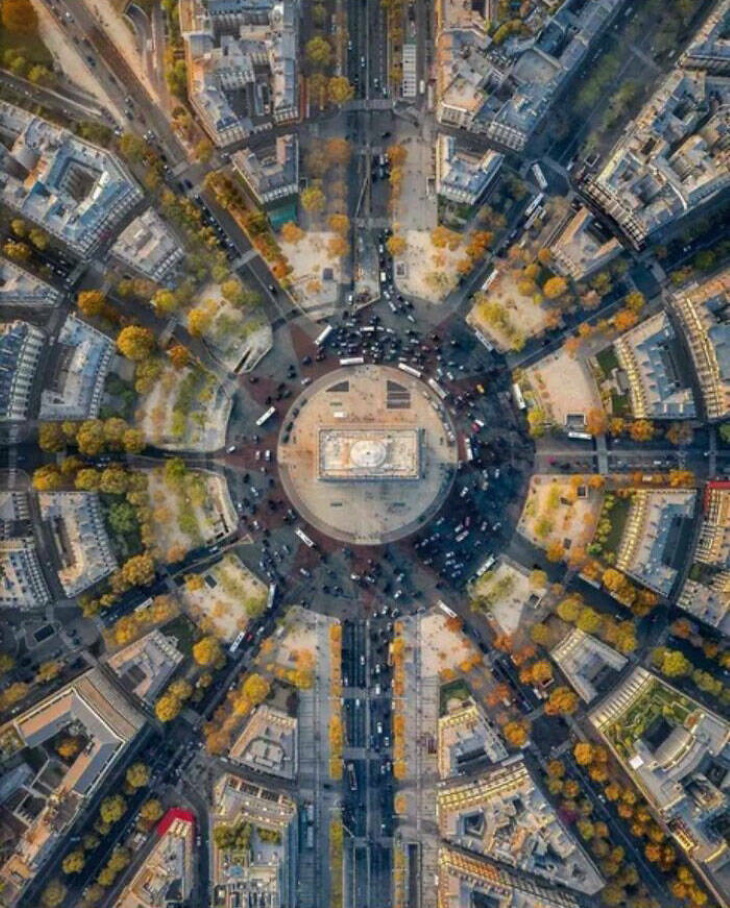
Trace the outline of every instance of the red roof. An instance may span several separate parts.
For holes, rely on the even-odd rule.
[[[711,480],[706,484],[703,505],[706,511],[708,505],[710,492],[712,490],[730,490],[730,480]]]
[[[195,823],[195,816],[189,811],[179,808],[170,808],[160,821],[157,827],[157,831],[158,835],[163,836],[168,830],[175,820],[181,820],[193,824]]]

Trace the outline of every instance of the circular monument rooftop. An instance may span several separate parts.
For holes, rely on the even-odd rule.
[[[328,536],[354,544],[371,545],[388,543],[414,532],[439,509],[448,494],[459,462],[452,422],[437,395],[421,380],[390,366],[362,365],[340,368],[315,381],[297,398],[288,414],[279,440],[278,457],[281,482],[293,505],[307,522]]]

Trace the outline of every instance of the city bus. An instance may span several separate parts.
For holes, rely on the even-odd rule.
[[[267,603],[266,608],[270,610],[273,606],[277,588],[276,583],[271,583],[268,588]]]
[[[404,362],[399,362],[397,366],[400,370],[404,372],[417,378],[421,378],[421,372]]]
[[[265,413],[256,420],[256,425],[260,427],[264,425],[269,419],[277,413],[275,406],[271,406]]]
[[[315,340],[315,344],[317,347],[321,347],[329,336],[333,330],[333,325],[327,325],[324,329],[318,336]]]
[[[496,559],[494,555],[490,554],[487,558],[476,571],[476,576],[480,577],[489,570],[490,570],[495,563]]]
[[[295,535],[306,545],[311,548],[315,548],[315,544],[313,541],[301,528],[297,527],[295,530]]]
[[[496,278],[499,272],[497,268],[494,268],[483,283],[480,288],[481,292],[486,292]]]
[[[433,378],[428,378],[427,383],[431,389],[435,392],[440,399],[443,400],[448,396],[446,390],[439,385]]]
[[[522,393],[518,383],[514,383],[512,387],[513,392],[517,405],[520,410],[526,410],[526,404]]]
[[[539,164],[535,163],[531,169],[537,183],[541,190],[544,190],[548,184],[543,172]]]
[[[448,617],[453,618],[458,618],[457,614],[442,601],[444,600],[438,600],[437,604],[440,610],[442,610]]]
[[[544,199],[544,193],[540,192],[534,197],[525,210],[524,214],[527,218],[534,213],[542,203]]]
[[[361,365],[365,363],[364,357],[348,357],[340,359],[340,366],[350,366]]]

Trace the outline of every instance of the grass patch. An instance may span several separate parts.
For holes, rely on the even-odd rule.
[[[629,393],[619,394],[613,391],[611,393],[611,398],[612,414],[617,417],[626,417],[631,415],[632,411]]]
[[[630,509],[631,505],[631,499],[627,498],[616,498],[615,503],[608,516],[611,523],[611,529],[603,546],[604,555],[609,553],[615,556],[619,548]]]
[[[176,637],[178,649],[187,657],[191,656],[193,646],[199,635],[196,625],[185,615],[179,615],[160,629],[166,636],[172,636]]]
[[[595,358],[606,379],[609,379],[614,369],[621,368],[612,345],[596,354]]]
[[[440,688],[440,715],[442,716],[446,714],[449,700],[454,699],[465,701],[471,699],[471,693],[465,682],[461,678],[444,685]]]

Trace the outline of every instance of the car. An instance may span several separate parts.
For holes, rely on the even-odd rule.
[[[227,449],[227,453],[229,453],[229,454],[233,453],[237,450],[237,446],[235,445],[230,445]]]

